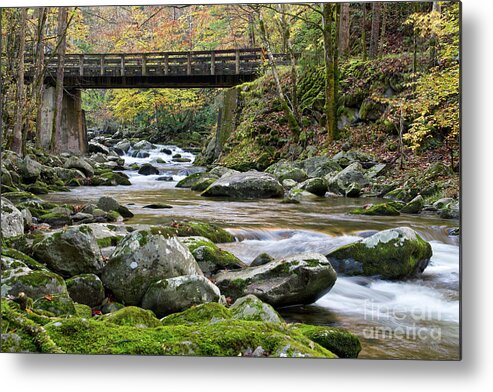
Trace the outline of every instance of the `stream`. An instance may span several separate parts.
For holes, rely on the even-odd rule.
[[[208,221],[220,224],[236,236],[237,242],[219,245],[248,264],[259,254],[265,252],[277,258],[305,252],[317,252],[325,254],[332,249],[378,230],[402,226],[411,227],[432,244],[433,256],[427,269],[419,277],[401,281],[387,281],[372,277],[347,277],[339,276],[332,290],[313,304],[279,309],[287,322],[300,322],[346,328],[359,336],[363,348],[358,358],[438,359],[445,360],[459,359],[460,354],[459,302],[460,298],[459,237],[448,237],[447,229],[458,226],[458,221],[440,219],[435,215],[404,215],[389,217],[347,215],[349,210],[368,203],[381,202],[381,199],[360,198],[356,199],[338,197],[328,198],[313,197],[299,204],[283,204],[273,199],[244,201],[204,198],[192,190],[175,188],[176,182],[199,169],[193,166],[194,155],[174,146],[157,145],[148,158],[134,158],[128,155],[124,157],[126,165],[150,163],[160,169],[160,175],[143,176],[132,170],[124,171],[130,178],[132,186],[100,187],[78,187],[67,193],[46,194],[45,199],[60,203],[77,204],[96,202],[102,196],[111,196],[131,209],[136,216],[125,223],[161,224],[183,219]],[[190,160],[190,164],[173,162],[171,155],[160,152],[164,146]],[[172,205],[172,209],[153,210],[142,208],[150,203],[164,203]],[[174,181],[157,181],[159,176],[172,176]]]

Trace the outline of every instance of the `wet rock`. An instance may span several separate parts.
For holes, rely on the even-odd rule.
[[[221,177],[239,173],[237,170],[230,169],[222,166],[215,166],[214,168],[209,171],[209,175],[213,176],[217,176],[219,178]]]
[[[188,158],[184,158],[180,157],[182,158],[173,158],[172,160],[173,162],[182,163],[187,163],[192,161],[192,160]]]
[[[151,155],[148,152],[144,151],[133,151],[131,155],[132,157],[141,158],[147,158]]]
[[[199,184],[204,184],[202,183],[212,180],[216,181],[215,180],[219,179],[219,176],[208,173],[195,173],[186,177],[179,181],[176,185],[177,188],[191,188],[196,185]]]
[[[144,150],[151,150],[155,147],[151,143],[145,140],[141,140],[133,145],[133,150],[139,151]]]
[[[383,203],[379,204],[372,205],[372,204],[364,206],[363,208],[359,208],[351,210],[350,214],[364,215],[375,216],[397,216],[401,214],[399,212],[392,203]]]
[[[142,307],[153,311],[159,317],[185,310],[193,306],[211,302],[218,302],[221,294],[218,288],[204,276],[198,275],[189,275],[187,276],[182,276],[166,279],[156,281],[150,285],[142,300]]]
[[[208,239],[204,237],[196,236],[191,236],[189,237],[180,237],[179,241],[188,248],[199,265],[202,271],[206,276],[210,276],[222,270],[235,270],[247,267],[243,262],[231,253],[221,249]]]
[[[99,277],[93,274],[81,274],[83,275],[78,275],[66,280],[67,289],[72,300],[78,303],[87,305],[91,307],[95,307],[101,304],[105,297],[105,291],[102,283]]]
[[[14,205],[14,204],[7,199],[1,196],[1,212],[0,216],[1,234],[2,238],[7,238],[16,236],[20,235],[24,233],[24,219],[22,213]]]
[[[426,268],[432,255],[432,250],[430,244],[422,239],[415,231],[407,227],[401,227],[393,229],[385,230],[352,244],[346,245],[331,252],[327,256],[336,271],[349,275],[377,275],[391,279],[403,278],[415,275]]]
[[[168,209],[173,208],[171,205],[159,203],[155,203],[157,204],[152,204],[146,205],[142,208],[153,209]]]
[[[65,277],[70,277],[86,273],[99,273],[103,267],[103,262],[100,250],[90,227],[77,226],[79,227],[71,227],[65,230],[55,232],[34,245],[33,252],[36,259],[44,262],[53,271]]]
[[[109,148],[97,142],[93,141],[89,141],[88,144],[88,152],[91,153],[101,153],[105,155],[108,155],[110,152]]]
[[[250,265],[252,267],[263,265],[275,260],[273,257],[266,253],[262,253],[256,257],[252,262]]]
[[[299,185],[299,188],[307,191],[308,192],[318,196],[324,196],[328,189],[328,183],[326,179],[324,178],[312,178],[305,181]]]
[[[215,182],[206,190],[202,194],[202,196],[210,197],[219,196],[235,198],[243,198],[247,199],[252,198],[271,198],[282,197],[284,193],[284,190],[281,184],[274,178],[271,175],[254,171],[251,171],[243,173],[233,174],[229,176],[221,178]]]
[[[114,150],[119,149],[125,153],[126,153],[130,150],[131,144],[127,139],[123,139],[123,140],[114,145]],[[119,153],[118,155],[120,155]]]
[[[328,189],[329,191],[337,194],[346,195],[349,189],[352,184],[357,184],[361,187],[367,186],[370,183],[364,174],[363,169],[360,163],[356,162],[351,164],[341,171],[333,176],[328,175],[326,178],[328,181]]]
[[[156,179],[158,181],[162,181],[171,182],[175,179],[171,176],[161,176]]]
[[[72,157],[68,158],[64,165],[65,168],[70,169],[75,169],[80,171],[85,174],[84,175],[88,177],[92,177],[94,174],[94,170],[92,166],[83,158],[75,156],[70,156]]]
[[[160,230],[139,230],[127,235],[118,245],[104,269],[101,277],[105,287],[110,289],[118,300],[128,305],[140,305],[142,298],[151,283],[160,280],[185,275],[202,275],[200,268],[192,255],[175,237],[171,237],[168,231],[164,229]]]
[[[402,207],[401,212],[403,213],[414,214],[418,214],[420,213],[424,206],[424,200],[422,196],[418,195],[404,206]]]
[[[139,167],[138,174],[147,176],[148,175],[154,175],[159,174],[159,169],[148,163],[144,163],[140,168]]]
[[[168,155],[172,155],[172,151],[168,148],[163,148],[159,151],[161,152]]]
[[[323,255],[315,253],[306,253],[273,261],[267,264],[238,271],[222,272],[215,276],[215,281],[222,294],[236,299],[252,293],[261,300],[275,307],[312,303],[330,291],[336,280],[336,274],[330,263]]]

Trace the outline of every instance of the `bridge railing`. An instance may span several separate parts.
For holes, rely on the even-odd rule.
[[[130,53],[80,54],[66,54],[65,59],[64,75],[68,77],[135,77],[158,76],[217,75],[236,75],[257,73],[262,66],[267,62],[262,49],[255,48],[247,49],[204,51],[178,52]],[[58,61],[57,56],[53,56],[48,63],[48,74],[55,75]],[[276,60],[280,63],[287,63],[288,59],[285,54],[275,54]]]

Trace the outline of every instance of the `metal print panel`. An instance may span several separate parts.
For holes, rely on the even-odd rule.
[[[460,360],[460,46],[460,2],[437,2],[379,2],[7,8],[0,9],[1,41],[1,265],[2,353],[95,354]]]

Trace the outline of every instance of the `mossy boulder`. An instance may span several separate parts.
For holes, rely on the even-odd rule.
[[[69,157],[64,164],[64,168],[69,169],[75,169],[80,171],[87,177],[92,177],[94,174],[94,169],[88,161],[81,157],[73,156]]]
[[[38,270],[31,270],[27,265],[20,261],[8,257],[2,256],[2,279],[1,293],[2,297],[9,295],[15,297],[22,293],[32,300],[32,307],[38,309],[47,311],[56,315],[64,315],[75,314],[75,309],[73,303],[68,294],[65,283],[61,277],[53,272]]]
[[[235,240],[234,236],[227,231],[214,224],[210,223],[200,222],[177,222],[172,224],[170,228],[172,232],[176,235],[180,237],[199,236],[204,237],[210,240],[215,243],[225,243],[234,242]]]
[[[336,280],[336,274],[330,263],[323,255],[315,253],[306,253],[281,259],[256,267],[252,267],[238,271],[222,272],[215,276],[216,284],[224,295],[236,299],[251,294],[255,295],[261,300],[275,307],[312,303],[330,291]]]
[[[46,223],[54,227],[61,227],[72,224],[72,220],[69,214],[62,212],[53,212],[51,211],[46,213],[39,216],[39,220],[44,223]]]
[[[91,228],[87,227],[73,227],[53,233],[37,243],[33,247],[33,253],[35,258],[42,261],[47,264],[50,269],[65,277],[71,277],[77,275],[88,273],[96,273],[100,272],[103,266],[103,261],[101,253]]]
[[[35,183],[31,184],[26,187],[26,191],[30,192],[36,195],[47,194],[49,193],[49,189],[47,185],[43,182],[41,181],[36,181]]]
[[[439,216],[444,219],[460,219],[460,206],[459,201],[455,200],[449,203],[448,203],[442,207],[439,211]]]
[[[353,184],[356,184],[362,187],[369,185],[369,181],[364,173],[363,168],[359,162],[354,162],[341,171],[336,174],[332,176],[330,174],[325,177],[328,182],[328,190],[334,193],[346,196],[350,189]]]
[[[33,193],[24,191],[17,191],[13,192],[6,192],[2,194],[2,197],[7,199],[13,203],[16,204],[24,202],[33,201],[40,201]]]
[[[145,163],[139,168],[138,173],[138,174],[147,176],[150,175],[154,175],[159,174],[159,169],[156,168],[156,167],[149,163]]]
[[[0,217],[1,237],[6,238],[18,236],[24,234],[24,220],[21,212],[12,202],[5,198],[1,196]]]
[[[402,213],[415,214],[419,214],[424,207],[425,201],[424,203],[424,199],[420,194],[413,199],[405,205],[402,207],[401,211]]]
[[[72,300],[80,304],[84,304],[93,307],[100,305],[103,301],[105,297],[105,291],[102,282],[98,276],[94,274],[81,274],[83,275],[78,275],[66,280],[67,289]]]
[[[29,155],[26,155],[19,165],[19,173],[22,178],[24,182],[30,184],[36,182],[40,175],[43,168],[42,164],[38,162]]]
[[[139,328],[153,328],[161,326],[161,322],[160,321],[151,310],[148,310],[133,306],[128,306],[106,315],[100,320],[104,322],[122,326],[129,326]]]
[[[149,230],[138,230],[129,234],[119,243],[111,256],[102,273],[101,278],[106,288],[111,289],[117,300],[127,305],[139,306],[144,295],[152,283],[164,279],[185,275],[202,275],[200,268],[190,251],[184,246],[164,228],[160,232],[157,228]]]
[[[382,204],[368,205],[366,207],[354,209],[350,211],[350,214],[364,215],[375,216],[396,216],[400,215],[399,211],[390,203],[380,203]]]
[[[243,199],[270,198],[282,197],[284,193],[282,185],[271,175],[255,171],[235,174],[221,178],[215,182],[200,195],[210,197],[226,197]]]
[[[359,112],[359,118],[364,121],[370,122],[371,121],[377,121],[381,117],[385,110],[385,105],[374,101],[370,99],[366,99],[361,105]]]
[[[308,177],[311,178],[324,177],[329,174],[333,174],[338,172],[342,170],[342,167],[334,160],[324,156],[320,156],[316,157],[308,158],[300,163],[306,172]]]
[[[255,295],[247,295],[247,296],[239,298],[235,301],[233,305],[229,308],[232,318],[236,319],[252,321],[260,321],[274,323],[283,323],[284,321],[280,315],[276,312],[272,306],[260,300]]]
[[[332,157],[332,160],[336,162],[343,168],[347,167],[354,163],[359,163],[364,169],[368,169],[376,165],[376,159],[372,155],[358,151],[353,150],[343,151],[345,150],[339,152]]]
[[[209,173],[200,172],[198,173],[194,173],[186,177],[179,181],[176,185],[177,188],[190,188],[199,183],[212,179],[216,180],[220,177],[218,175],[214,175]]]
[[[125,218],[131,218],[135,215],[128,209],[128,207],[120,205],[118,201],[113,198],[107,196],[103,196],[98,200],[97,205],[98,208],[106,212],[116,212]]]
[[[426,268],[432,255],[431,245],[425,241],[413,230],[407,227],[400,227],[379,232],[369,237],[354,243],[343,246],[329,253],[327,257],[336,271],[348,275],[378,275],[384,278],[395,279],[413,276],[422,271]]]
[[[9,257],[16,260],[21,261],[28,267],[33,270],[39,270],[47,272],[51,272],[46,268],[46,266],[33,259],[33,258],[18,250],[4,246],[2,246],[1,253],[2,257],[3,256]]]
[[[282,160],[268,167],[265,172],[273,175],[280,183],[284,180],[289,179],[293,180],[299,183],[307,179],[308,175],[304,169],[300,167],[300,164],[296,162],[291,162]]]
[[[125,186],[129,186],[132,184],[131,183],[128,176],[125,173],[110,171],[109,172],[105,172],[100,175],[100,176],[104,181],[102,185],[111,186],[121,185]]]
[[[205,191],[208,188],[218,179],[212,178],[208,178],[210,179],[204,179],[199,181],[194,184],[191,188],[192,191],[201,192]]]
[[[198,323],[214,323],[232,318],[230,310],[223,305],[217,302],[210,302],[191,307],[183,312],[171,314],[161,319],[161,324],[165,326],[176,325],[190,325]]]
[[[204,237],[193,236],[191,237],[183,237],[179,238],[179,241],[188,248],[196,260],[204,274],[208,277],[217,273],[221,270],[235,270],[247,267],[241,260],[229,252],[222,250],[211,241]]]
[[[266,264],[270,262],[275,260],[273,257],[266,253],[262,253],[255,257],[255,258],[250,264],[251,267],[254,267]]]
[[[161,317],[188,309],[192,306],[210,302],[218,302],[221,294],[218,288],[210,281],[202,275],[188,275],[159,280],[150,284],[142,299],[142,308],[154,311],[157,316]]]
[[[303,324],[294,324],[291,328],[295,329],[313,341],[337,355],[340,358],[357,358],[362,347],[359,339],[354,335],[345,329],[322,326],[318,326]]]
[[[303,182],[299,185],[299,188],[304,190],[312,194],[323,197],[327,191],[328,189],[328,183],[326,179],[322,178],[318,177],[320,178],[311,178]]]

